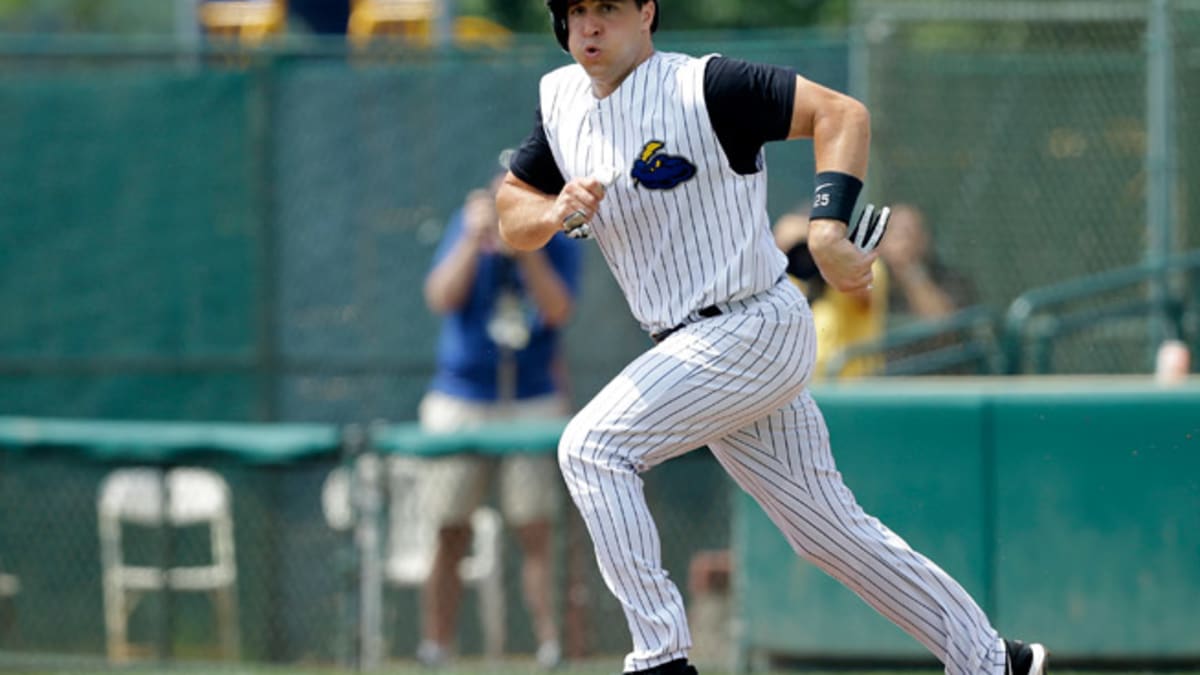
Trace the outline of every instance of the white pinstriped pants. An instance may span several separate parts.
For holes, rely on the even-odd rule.
[[[860,508],[834,465],[824,419],[806,388],[817,350],[810,312],[801,294],[787,280],[748,301],[731,303],[722,315],[690,324],[632,362],[571,420],[559,444],[559,461],[566,484],[590,531],[602,576],[624,609],[634,646],[625,659],[625,671],[640,670],[686,656],[691,643],[682,596],[662,568],[659,535],[646,504],[639,472],[705,444],[738,484],[757,500],[797,553],[836,578],[929,649],[943,662],[949,675],[1000,675],[1005,663],[1003,642],[972,598],[955,580]]]

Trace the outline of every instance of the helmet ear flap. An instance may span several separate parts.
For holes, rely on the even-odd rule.
[[[566,10],[567,0],[546,0],[546,5],[550,13],[552,27],[556,38],[561,47],[565,51],[569,51],[568,44],[568,32]]]
[[[554,32],[557,40],[561,47],[565,51],[569,51],[568,40],[568,32],[567,19],[565,13],[555,13],[552,17]]]

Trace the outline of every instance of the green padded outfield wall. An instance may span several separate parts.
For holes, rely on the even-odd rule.
[[[957,578],[985,608],[1002,634],[1045,641],[1060,658],[1200,658],[1200,455],[1200,380],[1176,389],[1157,389],[1148,378],[1112,379],[1047,378],[991,380],[879,380],[818,388],[815,393],[826,414],[840,471],[862,506]],[[925,658],[923,647],[880,617],[853,594],[795,555],[753,501],[744,495],[735,500],[735,559],[742,646],[751,661],[767,654],[796,658],[825,656]]]
[[[994,397],[990,408],[998,485],[994,507],[996,592],[1002,624],[1027,635],[1053,637],[1059,652],[1144,656],[1168,655],[1200,657],[1200,386],[1185,392],[1142,392],[1101,387],[1063,392],[1032,392]]]

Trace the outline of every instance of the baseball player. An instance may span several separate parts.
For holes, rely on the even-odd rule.
[[[705,444],[735,481],[758,501],[798,554],[832,575],[933,652],[951,675],[1039,675],[1046,670],[1046,651],[1041,645],[1001,639],[973,599],[950,576],[861,509],[837,473],[822,415],[806,388],[817,347],[809,307],[799,290],[785,278],[786,258],[773,243],[766,206],[765,141],[812,138],[817,170],[808,244],[824,279],[842,292],[861,292],[872,285],[871,267],[887,216],[870,208],[848,229],[868,162],[869,116],[862,104],[786,70],[712,55],[701,58],[655,51],[651,37],[659,22],[659,0],[549,0],[555,36],[576,62],[542,77],[537,124],[515,155],[497,196],[502,236],[516,249],[538,249],[562,229],[583,230],[598,244],[636,319],[656,343],[612,380],[571,420],[559,444],[559,464],[570,493],[587,525],[604,580],[623,607],[634,646],[624,660],[625,673],[695,674],[687,659],[691,642],[680,592],[662,568],[659,537],[642,491],[641,472]]]

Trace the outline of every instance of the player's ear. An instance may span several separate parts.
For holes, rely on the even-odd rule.
[[[653,27],[656,14],[658,10],[656,0],[645,0],[641,5],[640,10],[643,26],[648,32],[653,32]]]

